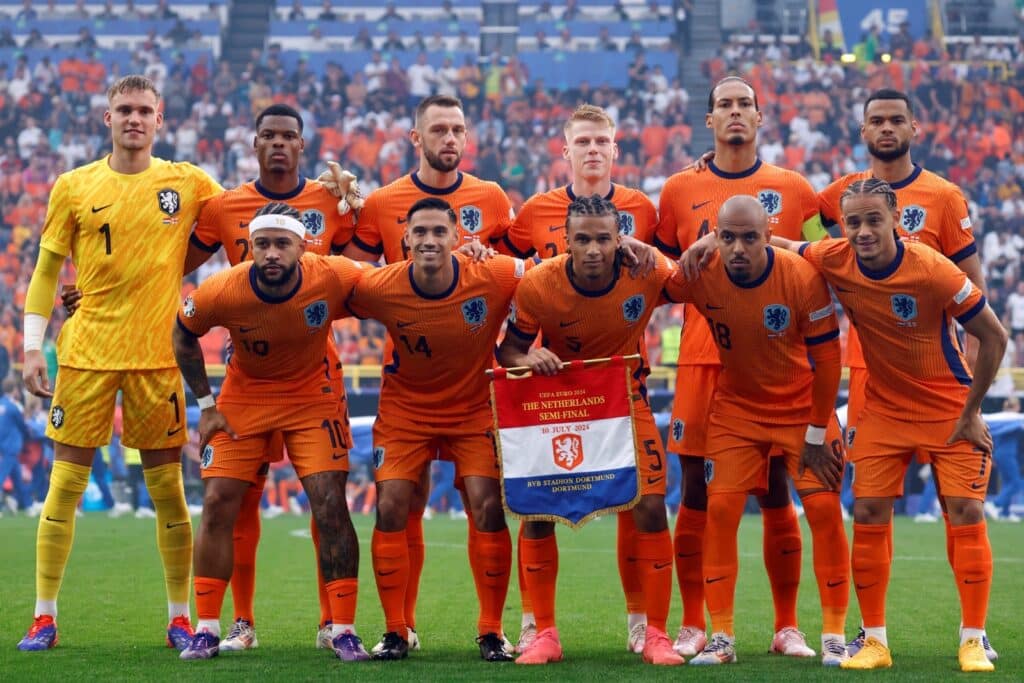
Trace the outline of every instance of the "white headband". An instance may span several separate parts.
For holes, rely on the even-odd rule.
[[[249,224],[249,230],[250,238],[252,238],[255,232],[262,229],[281,229],[286,230],[295,234],[301,239],[305,239],[306,231],[305,226],[299,221],[289,216],[278,214],[265,214],[254,218]]]

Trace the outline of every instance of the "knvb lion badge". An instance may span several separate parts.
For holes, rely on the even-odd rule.
[[[557,521],[576,528],[599,516],[629,509],[639,500],[640,491],[629,373],[624,357],[617,357],[587,366],[583,360],[569,363],[555,376],[515,377],[505,369],[493,370],[492,399],[495,419],[503,501],[508,512],[522,519],[534,521]]]

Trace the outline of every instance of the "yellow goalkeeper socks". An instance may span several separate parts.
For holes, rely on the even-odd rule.
[[[170,463],[165,465],[144,469],[145,482],[156,513],[157,545],[163,562],[170,618],[183,614],[187,616],[190,590],[190,573],[192,557],[192,527],[184,493],[180,463]]]
[[[74,536],[77,505],[88,484],[91,468],[62,461],[55,461],[52,469],[50,485],[40,515],[37,533],[36,561],[36,581],[37,601],[36,614],[51,614],[56,617],[56,603]]]

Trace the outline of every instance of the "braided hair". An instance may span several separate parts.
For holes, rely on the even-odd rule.
[[[283,202],[269,202],[263,206],[255,213],[254,217],[266,215],[283,215],[301,221],[301,213],[293,207]]]
[[[886,182],[877,178],[870,177],[863,180],[857,181],[848,186],[842,194],[840,198],[840,206],[849,197],[860,195],[880,195],[884,197],[886,202],[887,207],[891,210],[895,210],[897,206],[897,200],[894,189]]]
[[[570,218],[574,216],[614,216],[616,220],[616,226],[618,226],[619,218],[619,213],[615,205],[609,200],[598,194],[594,194],[586,197],[577,197],[568,205],[566,220],[566,227],[568,228]]]

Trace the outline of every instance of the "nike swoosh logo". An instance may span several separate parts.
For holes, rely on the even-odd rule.
[[[399,321],[397,322],[396,323],[396,327],[400,329],[404,328],[414,323],[410,322],[405,322]]]
[[[239,224],[239,228],[244,229],[248,227],[248,223],[246,222],[241,222],[240,220]]]
[[[172,436],[177,433],[181,431],[183,427],[179,427],[179,428],[172,430],[167,430],[166,434],[168,435],[166,436]]]
[[[488,570],[485,573],[487,577],[493,577],[491,578],[498,577],[504,575],[504,572],[492,572]]]
[[[836,290],[840,292],[847,293],[854,293],[854,290],[851,290],[836,286]]]
[[[660,570],[671,566],[673,562],[666,562],[668,563],[654,564],[654,569],[656,570]]]
[[[338,593],[337,592],[336,597],[340,599],[349,597],[350,596],[355,594],[355,591],[352,592],[346,593]]]
[[[198,596],[203,596],[211,594],[215,591],[211,590],[208,590],[210,591],[201,592],[197,591],[196,594]]]
[[[172,529],[177,527],[184,526],[190,524],[190,521],[186,521],[182,522],[172,523],[168,522],[166,525],[166,529]]]
[[[724,306],[718,306],[710,304],[707,304],[706,307],[709,310],[720,310],[724,309]]]
[[[697,556],[701,554],[701,551],[695,551],[697,552],[685,553],[677,553],[677,557],[682,558],[696,557]]]
[[[385,571],[378,571],[377,574],[379,576],[388,576],[393,574],[397,572],[398,571],[396,568],[395,570]]]
[[[399,224],[403,224],[407,222],[407,220],[405,217],[401,217],[397,219],[397,223]]]
[[[726,579],[724,578],[728,578],[725,576],[718,576],[720,577],[710,578],[710,577],[706,579],[706,583],[711,584],[709,583],[714,583]]]
[[[239,332],[242,333],[246,333],[251,332],[257,329],[257,327],[239,327]]]
[[[649,485],[652,485],[657,483],[661,481],[664,477],[663,476],[659,476],[657,477],[648,477],[647,481]]]
[[[842,580],[835,582],[834,582],[830,580],[826,582],[828,588],[836,587],[842,585],[846,583],[846,580]]]
[[[989,579],[979,579],[977,580],[965,579],[963,583],[966,584],[977,584],[982,583],[988,580]]]
[[[985,485],[986,484],[975,482],[971,484],[971,488],[975,490],[982,489]]]
[[[343,454],[332,454],[332,459],[335,460],[339,460],[345,458],[349,454],[345,453]]]
[[[552,232],[559,231],[565,229],[565,225],[552,225],[548,227],[549,231]]]
[[[67,519],[59,519],[53,518],[48,515],[44,518],[48,521],[59,523],[66,523]]]
[[[877,582],[876,583],[868,584],[867,585],[855,584],[856,589],[859,590],[865,590],[874,586]]]
[[[567,322],[560,322],[559,324],[560,328],[565,328],[579,323],[581,321],[578,319],[573,321]]]
[[[113,205],[111,204],[110,204],[98,207],[93,206],[91,209],[92,213],[94,214],[104,210],[109,207]]]
[[[526,569],[528,573],[534,573],[543,569],[543,567],[533,567],[527,566]]]
[[[691,209],[692,210],[696,210],[710,203],[711,199],[700,203],[692,204]]]
[[[797,553],[799,553],[801,549],[797,548],[799,549],[783,549],[781,552],[782,555],[789,555]]]

